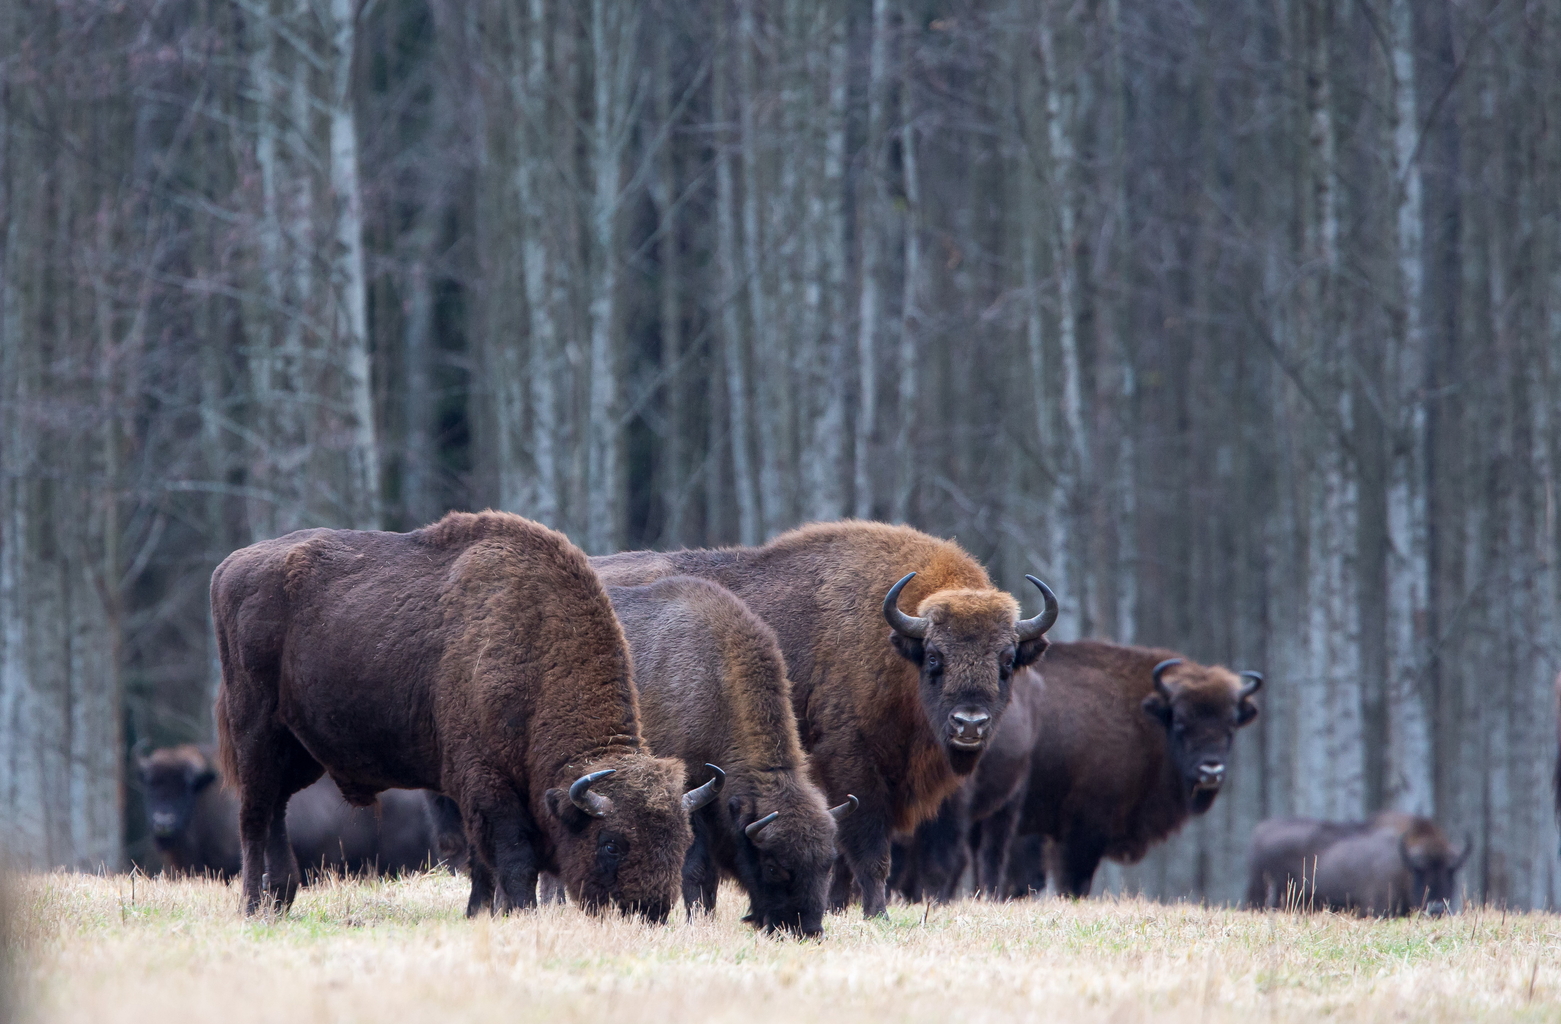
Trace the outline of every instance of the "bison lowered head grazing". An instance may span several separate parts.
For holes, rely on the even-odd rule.
[[[558,873],[574,898],[588,908],[608,904],[663,921],[676,895],[684,855],[692,839],[688,814],[716,793],[708,783],[685,795],[685,765],[644,750],[627,645],[605,592],[583,553],[561,534],[509,513],[454,514],[410,534],[309,529],[235,551],[214,572],[210,597],[224,679],[215,705],[224,773],[239,787],[245,911],[287,907],[296,891],[299,866],[288,847],[284,814],[290,797],[328,771],[347,801],[361,807],[387,788],[430,788],[455,800],[468,838],[473,879],[468,911],[534,906],[539,872]]]
[[[831,903],[841,907],[848,899],[853,879],[860,885],[864,911],[870,917],[885,912],[891,833],[907,832],[929,817],[972,770],[1009,700],[1008,673],[1041,656],[1047,645],[1041,635],[1056,615],[1055,599],[1043,589],[1046,607],[1036,619],[1020,620],[1015,599],[995,589],[984,568],[956,544],[904,526],[855,521],[812,524],[777,536],[763,546],[668,552],[630,552],[591,560],[607,583],[632,587],[679,574],[709,579],[732,592],[775,631],[791,682],[791,702],[813,775],[832,805],[857,796],[860,808],[839,823]]]
[[[1153,692],[1142,701],[1143,710],[1165,728],[1167,752],[1180,775],[1188,812],[1195,815],[1206,813],[1214,801],[1224,781],[1229,754],[1236,730],[1252,721],[1259,711],[1251,699],[1262,686],[1264,676],[1251,670],[1238,673],[1243,682],[1233,695],[1227,669],[1189,664],[1179,657],[1162,660],[1152,669]]]
[[[1008,595],[995,591],[961,589],[938,591],[922,599],[916,616],[906,615],[897,604],[902,592],[918,575],[912,571],[891,587],[883,602],[883,615],[892,628],[890,640],[897,652],[919,669],[921,704],[929,726],[944,746],[955,775],[969,775],[994,734],[997,722],[1008,703],[1013,671],[1037,660],[1048,646],[1044,636],[1058,615],[1058,604],[1050,589],[1033,575],[1025,577],[1043,593],[1044,610],[1032,619],[1017,620],[1017,606]]]

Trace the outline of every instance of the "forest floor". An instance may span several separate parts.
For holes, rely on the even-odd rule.
[[[1561,916],[1474,911],[1446,918],[1375,922],[1329,915],[1298,916],[1113,899],[891,907],[889,920],[865,921],[855,913],[830,917],[823,942],[759,937],[739,920],[745,901],[728,886],[715,916],[658,927],[558,906],[499,919],[464,920],[465,884],[445,873],[391,881],[330,881],[302,892],[291,915],[273,923],[239,919],[236,890],[214,882],[53,874],[19,879],[11,896],[24,1020],[236,1024],[252,1021],[581,1021],[890,1021],[1086,1020],[1313,1021],[1561,1019]]]

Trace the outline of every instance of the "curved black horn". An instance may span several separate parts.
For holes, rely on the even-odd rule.
[[[758,834],[768,825],[775,821],[779,816],[779,812],[772,812],[748,824],[744,829],[745,836],[751,841],[756,841]]]
[[[1261,673],[1250,670],[1240,671],[1239,676],[1248,680],[1238,694],[1238,699],[1245,699],[1252,696],[1261,689],[1264,683],[1264,677]]]
[[[1032,575],[1026,575],[1026,579],[1040,589],[1043,599],[1043,609],[1038,615],[1030,619],[1017,621],[1015,629],[1021,642],[1035,639],[1043,635],[1055,622],[1059,613],[1059,606],[1056,596],[1044,582]]]
[[[612,809],[611,799],[589,791],[590,787],[597,781],[616,772],[616,769],[606,769],[582,775],[569,787],[569,798],[574,805],[591,817],[602,818]]]
[[[689,813],[693,813],[706,805],[717,796],[724,784],[725,772],[713,764],[706,763],[705,767],[711,769],[714,774],[710,780],[700,786],[685,793],[682,798],[682,807]]]
[[[1184,663],[1182,658],[1173,658],[1164,660],[1156,665],[1153,670],[1154,689],[1163,697],[1168,700],[1172,698],[1172,693],[1162,678],[1162,673],[1171,667]]]
[[[915,639],[924,639],[930,621],[924,618],[907,615],[901,611],[898,605],[898,598],[903,589],[918,573],[912,572],[900,579],[888,592],[884,600],[882,608],[884,617],[894,630],[904,636]]]
[[[859,799],[852,794],[848,794],[846,801],[829,809],[830,815],[838,822],[847,817],[859,807]]]

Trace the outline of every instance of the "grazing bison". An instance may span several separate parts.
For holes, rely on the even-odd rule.
[[[946,800],[937,817],[921,824],[910,841],[896,844],[897,863],[901,865],[897,888],[907,899],[945,901],[955,898],[972,854],[975,858],[974,884],[977,894],[996,899],[1007,894],[1007,867],[1015,831],[1019,824],[1029,780],[1031,760],[1039,738],[1041,687],[1037,674],[1022,671],[1014,676],[1011,702],[972,778]]]
[[[1428,818],[1386,810],[1363,822],[1339,823],[1299,818],[1270,819],[1256,826],[1251,846],[1248,897],[1249,906],[1352,911],[1371,916],[1402,916],[1419,909],[1435,915],[1450,910],[1455,891],[1454,877],[1472,851],[1472,839],[1466,840],[1462,850],[1455,852],[1444,833]]]
[[[216,703],[223,770],[239,790],[245,912],[258,912],[264,895],[284,909],[296,891],[298,871],[288,843],[284,814],[289,797],[327,772],[350,803],[363,806],[387,788],[428,788],[448,795],[458,804],[473,856],[469,910],[534,906],[538,871],[558,873],[576,902],[590,908],[608,904],[664,921],[675,896],[691,835],[689,813],[716,795],[714,780],[686,794],[684,766],[644,751],[627,647],[605,592],[582,553],[559,533],[508,513],[455,514],[408,534],[307,529],[230,554],[214,573],[210,595],[224,679]]]
[[[1053,863],[1047,866],[1060,893],[1085,897],[1102,857],[1134,864],[1152,845],[1177,831],[1189,816],[1205,813],[1220,792],[1235,731],[1251,722],[1259,711],[1251,699],[1263,683],[1260,674],[1197,664],[1169,651],[1088,641],[1053,645],[1039,674],[1041,687],[1036,708],[1037,740],[1031,760],[1019,831],[1053,839]],[[1010,860],[1029,888],[1045,878],[1030,865]]]
[[[397,874],[425,867],[438,857],[432,849],[432,829],[420,794],[394,789],[382,794],[374,808],[352,808],[327,778],[299,792],[288,804],[286,826],[295,854],[305,875],[322,870]],[[155,750],[137,759],[150,830],[166,870],[191,874],[208,874],[225,879],[239,873],[238,800],[216,783],[217,769],[208,749],[193,744]]]
[[[804,526],[756,548],[626,553],[592,559],[607,584],[639,585],[677,574],[711,579],[734,593],[775,630],[792,683],[791,696],[802,741],[817,779],[833,804],[858,796],[861,808],[840,823],[832,904],[844,905],[854,873],[868,917],[884,913],[891,833],[914,830],[973,771],[1008,703],[1011,673],[1039,658],[1048,645],[1043,635],[1057,615],[1056,599],[1039,580],[1046,608],[1034,619],[1020,620],[1014,598],[993,588],[985,570],[957,545],[902,526],[850,521]]]
[[[646,586],[607,588],[630,645],[646,741],[658,755],[681,758],[692,772],[707,762],[726,766],[724,797],[693,815],[694,840],[684,867],[684,903],[714,909],[720,875],[736,877],[750,898],[749,922],[770,931],[780,927],[805,935],[820,935],[835,851],[836,819],[850,811],[850,800],[831,810],[808,776],[808,765],[799,740],[784,663],[774,632],[729,591],[707,580],[677,575]]]

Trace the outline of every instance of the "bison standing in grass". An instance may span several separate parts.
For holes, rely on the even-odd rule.
[[[1011,675],[1046,651],[1045,632],[1057,615],[1056,598],[1038,581],[1046,602],[1041,615],[1022,621],[1014,598],[994,588],[985,570],[957,545],[902,526],[850,521],[807,526],[778,536],[762,547],[670,552],[632,552],[592,559],[607,584],[638,586],[672,575],[702,576],[732,591],[776,632],[792,683],[791,698],[803,744],[818,780],[832,804],[860,797],[860,808],[840,823],[832,903],[843,906],[854,874],[868,917],[884,913],[891,834],[907,832],[929,817],[974,769],[1008,704]]]
[[[420,794],[403,790],[387,790],[371,808],[352,808],[327,778],[297,793],[288,803],[286,824],[289,838],[304,874],[324,870],[394,874],[426,867],[439,858],[432,847],[432,825]],[[190,744],[154,750],[137,761],[150,830],[165,869],[188,874],[208,874],[224,879],[238,874],[241,866],[237,798],[217,782],[217,766],[206,748]]]
[[[684,903],[714,909],[720,876],[736,877],[750,898],[749,922],[767,930],[782,928],[806,935],[820,935],[835,851],[836,819],[850,812],[851,800],[831,810],[810,778],[798,735],[784,663],[774,632],[729,591],[706,580],[681,575],[640,587],[608,587],[608,592],[631,647],[645,737],[656,754],[681,758],[692,772],[709,761],[726,767],[724,795],[693,816],[694,840],[684,869]]]
[[[1061,894],[1087,896],[1101,858],[1137,863],[1153,844],[1175,833],[1191,815],[1206,813],[1221,790],[1236,730],[1252,722],[1259,710],[1251,699],[1262,685],[1261,675],[1194,663],[1171,651],[1088,641],[1052,645],[1039,672],[1041,686],[1036,713],[1037,733],[1018,831],[1051,839],[1053,859],[1046,867]],[[1044,884],[1045,873],[1015,858],[1014,867],[1028,887]]]
[[[1419,909],[1437,915],[1450,909],[1455,893],[1455,875],[1472,851],[1472,838],[1457,852],[1432,819],[1386,810],[1363,822],[1341,823],[1302,818],[1277,818],[1261,822],[1254,831],[1249,859],[1248,906],[1286,909],[1354,911],[1371,916],[1402,916]]]
[[[285,813],[289,797],[327,772],[353,805],[366,805],[388,788],[429,788],[449,795],[459,808],[472,852],[469,910],[534,906],[538,871],[558,873],[575,901],[591,908],[608,904],[664,921],[675,898],[691,833],[688,814],[716,795],[713,782],[686,794],[683,763],[650,755],[643,747],[627,647],[605,591],[584,556],[565,536],[512,514],[455,514],[408,534],[307,529],[234,552],[214,572],[210,597],[224,679],[216,701],[221,762],[239,792],[245,912],[290,905],[300,876],[287,836]]]

